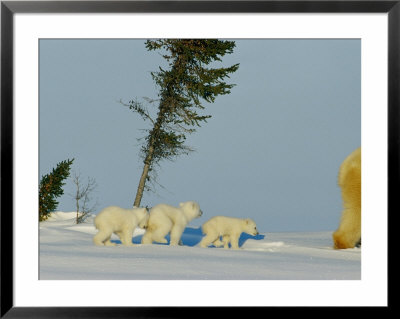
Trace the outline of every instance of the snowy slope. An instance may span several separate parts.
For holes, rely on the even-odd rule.
[[[221,248],[201,248],[195,245],[202,239],[201,229],[197,228],[187,227],[182,237],[183,246],[173,247],[166,245],[139,245],[144,230],[138,229],[134,232],[133,242],[139,244],[134,247],[126,247],[119,245],[115,247],[97,247],[93,245],[92,238],[96,231],[93,225],[93,216],[84,223],[78,225],[74,224],[74,213],[57,212],[47,221],[40,223],[40,280],[59,279],[103,280],[107,279],[120,280],[143,279],[175,279],[190,280],[194,279],[231,280],[249,279],[288,280],[317,280],[336,279],[357,280],[361,279],[361,249],[333,250],[331,246],[331,232],[291,233],[266,233],[256,236],[242,235],[240,240],[241,250],[229,250]],[[111,239],[119,243],[118,236]]]

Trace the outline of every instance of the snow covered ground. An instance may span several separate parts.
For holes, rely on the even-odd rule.
[[[161,244],[141,245],[140,241],[144,230],[138,229],[134,233],[133,242],[139,244],[134,247],[125,247],[121,245],[114,247],[95,247],[92,242],[93,235],[97,232],[93,225],[93,217],[89,217],[85,223],[77,225],[74,222],[75,213],[56,212],[48,220],[40,223],[40,257],[39,274],[41,280],[65,279],[70,280],[165,280],[195,280],[199,279],[220,280],[361,280],[361,248],[338,250],[332,249],[331,232],[283,233],[265,233],[255,236],[243,234],[240,239],[241,250],[229,250],[221,248],[201,248],[197,246],[202,237],[200,228],[187,227],[182,237],[183,246],[173,247]],[[119,243],[118,236],[111,239]]]

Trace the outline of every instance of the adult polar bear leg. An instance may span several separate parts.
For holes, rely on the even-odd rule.
[[[342,163],[339,170],[338,183],[341,188],[341,191],[343,203],[343,209],[340,224],[338,228],[333,235],[334,248],[337,249],[353,248],[361,239],[361,148],[358,148],[349,155]]]
[[[340,225],[336,232],[333,234],[334,248],[339,249],[354,248],[361,239],[361,214],[360,210],[357,210],[353,208],[348,209],[343,209],[342,216]]]

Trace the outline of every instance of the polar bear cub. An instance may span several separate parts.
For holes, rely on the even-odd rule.
[[[115,246],[115,244],[110,241],[111,236],[114,232],[119,237],[123,245],[129,246],[133,246],[132,239],[134,229],[138,226],[141,228],[146,228],[149,215],[146,208],[138,208],[126,209],[115,206],[105,207],[95,218],[94,223],[97,230],[98,228],[98,233],[94,236],[93,241],[95,245]]]
[[[239,248],[238,241],[239,243],[239,238],[242,232],[252,235],[259,235],[256,224],[253,220],[249,218],[245,219],[221,216],[215,216],[202,225],[202,232],[206,235],[201,241],[199,245],[204,248],[212,244],[216,247],[224,246],[224,248],[229,248],[229,241],[233,250]],[[222,236],[222,241],[221,243],[220,236]]]
[[[146,233],[142,236],[142,244],[150,244],[154,242],[167,243],[165,236],[170,232],[170,245],[178,245],[182,234],[187,224],[192,220],[201,216],[202,214],[199,204],[193,201],[188,201],[180,204],[176,207],[165,204],[159,204],[153,207],[150,211]]]

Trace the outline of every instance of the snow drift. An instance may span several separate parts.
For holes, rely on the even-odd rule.
[[[239,239],[240,250],[229,250],[221,248],[201,248],[197,246],[203,235],[200,228],[186,227],[182,237],[183,246],[172,246],[159,244],[145,245],[140,244],[144,230],[136,229],[132,241],[138,246],[132,247],[95,247],[91,240],[96,231],[93,225],[93,216],[89,217],[84,224],[74,224],[75,213],[56,212],[46,221],[40,223],[40,234],[39,279],[44,280],[155,280],[297,280],[361,280],[361,248],[334,250],[332,246],[331,231],[299,233],[265,233],[255,236],[244,234]],[[120,243],[116,235],[111,241]]]

